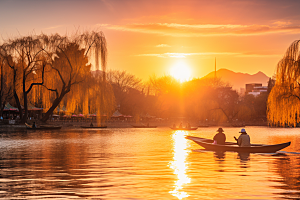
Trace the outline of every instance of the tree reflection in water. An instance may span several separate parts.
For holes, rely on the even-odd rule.
[[[284,196],[284,198],[291,199],[300,199],[300,159],[299,154],[276,154],[276,159],[274,159],[275,172],[279,174],[282,178],[281,179],[273,180],[274,182],[278,182],[282,184],[278,186],[273,186],[276,188],[280,188],[283,192],[277,194],[279,194]]]

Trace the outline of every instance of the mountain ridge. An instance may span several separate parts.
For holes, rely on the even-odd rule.
[[[263,86],[267,86],[270,77],[267,76],[267,75],[260,71],[252,75],[251,75],[247,73],[237,72],[232,71],[227,69],[222,68],[216,71],[216,76],[222,80],[228,83],[232,86],[232,88],[239,91],[241,88],[245,88],[246,83],[247,84],[254,83],[262,83]],[[215,76],[215,71],[211,72],[202,78],[210,78]]]

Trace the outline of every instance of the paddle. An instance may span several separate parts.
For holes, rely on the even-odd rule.
[[[30,128],[32,128],[32,125],[30,125],[27,123],[25,123],[26,126]]]

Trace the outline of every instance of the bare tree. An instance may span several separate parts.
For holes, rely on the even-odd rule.
[[[107,78],[110,83],[115,85],[120,88],[120,89],[122,92],[126,92],[129,88],[140,89],[142,85],[141,83],[142,81],[141,79],[125,71],[115,70],[109,70],[107,74]]]
[[[215,105],[213,109],[211,109],[211,111],[216,110],[221,110],[222,112],[226,117],[227,121],[232,122],[232,121],[238,114],[239,113],[238,104],[239,97],[237,92],[236,91],[231,89],[231,87],[220,87],[213,90],[213,98],[210,100],[215,102]]]
[[[135,89],[140,91],[142,88],[142,80],[131,74],[125,71],[115,70],[109,70],[107,74],[107,79],[109,83],[113,86],[117,104],[122,105],[122,104],[125,100],[130,89]]]

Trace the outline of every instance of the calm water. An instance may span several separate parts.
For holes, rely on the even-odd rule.
[[[90,130],[76,129],[72,130],[0,133],[0,199],[40,199],[44,198],[61,199],[140,199],[171,199],[281,199],[300,198],[300,164],[299,129],[280,129],[261,127],[245,127],[253,143],[262,143],[271,144],[292,141],[291,146],[276,154],[258,154],[242,155],[232,152],[221,154],[202,151],[200,146],[184,138],[185,135],[191,135],[212,138],[218,127],[200,128],[195,131],[186,132],[182,131],[174,131],[168,128],[146,129],[136,129],[132,128],[122,129]],[[239,128],[225,128],[225,132],[229,141],[233,141],[233,135],[238,136]]]

